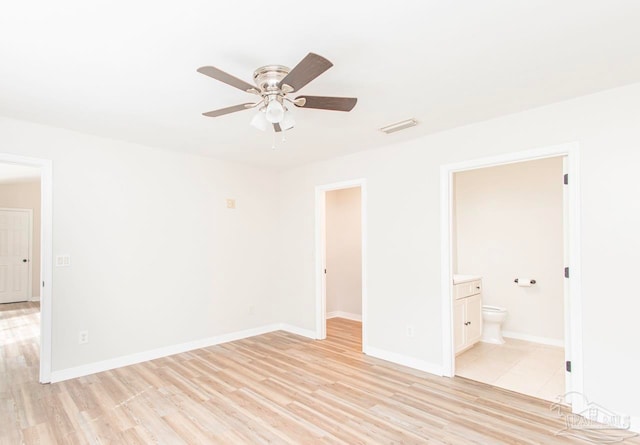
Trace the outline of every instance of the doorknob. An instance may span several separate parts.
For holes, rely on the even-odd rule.
[[[27,259],[23,259],[22,262],[25,263],[29,261]]]

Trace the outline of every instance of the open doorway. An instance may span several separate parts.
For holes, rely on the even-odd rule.
[[[40,324],[40,314],[41,214],[41,195],[40,168],[0,163],[0,333],[0,354],[4,359],[5,365],[2,370],[9,381],[37,381],[39,376]]]
[[[17,156],[0,153],[0,325],[1,329],[0,346],[3,357],[7,358],[4,371],[10,381],[49,383],[51,367],[51,290],[51,161]]]
[[[551,401],[565,393],[564,308],[564,278],[562,272],[564,264],[563,221],[563,157],[552,157],[456,172],[453,178],[453,229],[452,233],[455,364],[455,375]]]
[[[359,343],[358,350],[362,351],[366,341],[366,323],[365,310],[366,304],[365,257],[364,253],[366,249],[365,188],[365,180],[359,180],[316,187],[316,207],[317,287],[316,292],[317,306],[316,338],[321,339],[327,338],[327,325],[337,332],[347,333],[350,341]]]
[[[442,263],[444,375],[459,375],[544,399],[555,399],[573,391],[581,392],[582,386],[581,324],[579,280],[579,209],[577,143],[558,146],[442,167],[443,239]],[[547,187],[554,197],[549,200],[532,199],[539,190],[526,190],[546,175],[555,177]],[[502,182],[509,177],[513,181],[510,185]],[[581,407],[572,403],[574,412]]]

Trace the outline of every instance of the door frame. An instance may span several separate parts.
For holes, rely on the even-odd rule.
[[[453,174],[459,172],[553,157],[566,157],[566,172],[570,177],[567,191],[568,203],[565,241],[568,251],[566,267],[570,267],[570,277],[565,287],[565,308],[570,308],[565,313],[565,332],[570,335],[565,340],[565,352],[567,360],[571,360],[571,374],[567,376],[566,381],[571,383],[565,389],[565,393],[574,392],[583,393],[582,309],[581,292],[580,239],[580,184],[579,143],[571,142],[536,149],[471,160],[453,164],[442,165],[440,169],[441,192],[441,271],[442,325],[443,364],[442,371],[444,376],[453,377],[455,373],[455,357],[453,337],[452,258]],[[582,401],[575,397],[572,403],[572,412],[581,412],[584,408]]]
[[[367,192],[365,179],[357,179],[316,186],[315,191],[315,213],[316,217],[315,228],[316,265],[315,269],[316,287],[316,339],[322,340],[326,338],[326,276],[324,272],[326,264],[326,192],[343,189],[360,187],[361,193],[361,263],[362,285],[362,344],[363,352],[366,352],[368,343],[366,318],[367,310],[367,292],[366,269],[367,234],[366,201]]]
[[[41,275],[40,306],[40,350],[39,383],[51,383],[51,371],[52,353],[51,349],[52,329],[52,249],[53,193],[52,175],[53,165],[53,160],[15,155],[7,153],[0,153],[0,163],[35,167],[40,169],[41,197]]]
[[[33,210],[24,208],[0,208],[0,212],[5,211],[22,212],[27,213],[29,222],[28,239],[28,249],[27,247],[28,255],[28,270],[27,295],[28,301],[33,301],[32,276],[33,272],[32,270],[33,248]]]

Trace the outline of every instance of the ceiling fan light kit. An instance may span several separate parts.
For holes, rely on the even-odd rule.
[[[282,121],[281,120],[280,125],[283,131],[289,130],[289,129],[293,128],[295,124],[295,120],[293,114],[290,110],[286,110],[284,113]]]
[[[299,96],[294,99],[289,98],[288,94],[298,91],[333,65],[328,60],[314,53],[310,53],[291,70],[287,66],[277,65],[269,65],[261,67],[255,70],[253,75],[254,85],[237,78],[214,67],[208,66],[201,67],[196,71],[251,94],[261,96],[257,103],[247,103],[203,113],[206,117],[216,117],[251,108],[259,107],[257,113],[249,123],[254,127],[264,131],[270,124],[276,132],[288,130],[294,127],[295,121],[293,114],[287,107],[287,103],[300,108],[309,108],[350,112],[357,103],[357,98],[314,96]]]
[[[267,120],[272,123],[279,123],[283,120],[285,110],[282,104],[281,104],[276,96],[270,96],[267,107],[266,106],[265,115]]]
[[[269,122],[266,118],[265,113],[263,110],[259,110],[257,114],[255,114],[250,123],[250,125],[262,131],[266,131],[266,130],[269,126]]]

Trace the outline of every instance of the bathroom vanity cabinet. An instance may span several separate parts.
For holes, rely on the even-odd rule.
[[[482,281],[479,277],[465,276],[454,277],[453,294],[454,301],[453,306],[454,339],[455,353],[457,354],[469,348],[479,341],[482,335]]]

